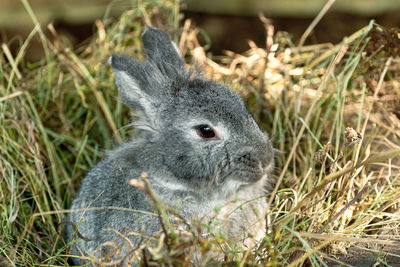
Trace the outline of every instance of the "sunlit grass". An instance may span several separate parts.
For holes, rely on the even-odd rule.
[[[188,61],[196,62],[205,68],[205,76],[228,84],[243,96],[257,122],[271,135],[277,152],[274,176],[278,184],[271,195],[268,234],[260,244],[255,244],[254,251],[238,252],[219,235],[209,242],[189,234],[182,236],[168,236],[178,248],[181,241],[189,247],[200,244],[203,254],[224,247],[227,258],[238,265],[250,264],[289,265],[303,264],[322,265],[325,258],[353,244],[365,244],[392,247],[400,238],[392,229],[399,229],[400,179],[400,122],[395,110],[400,108],[399,79],[399,59],[386,52],[385,47],[380,47],[380,53],[371,54],[369,44],[376,41],[371,37],[379,27],[372,22],[337,45],[325,44],[297,48],[284,33],[275,33],[273,45],[267,49],[257,47],[252,42],[249,51],[240,56],[229,51],[224,57],[210,58],[198,43],[195,29],[187,21],[179,35],[177,2],[161,1],[137,7],[124,13],[118,22],[108,19],[96,22],[97,32],[87,44],[76,50],[63,43],[54,28],[49,24],[50,38],[45,36],[27,2],[22,0],[33,22],[33,31],[15,55],[11,55],[7,44],[3,44],[0,59],[0,190],[1,220],[0,255],[15,265],[32,265],[37,264],[66,265],[68,248],[61,236],[64,215],[82,179],[88,170],[102,158],[105,150],[114,147],[128,138],[129,132],[124,126],[130,123],[129,112],[118,99],[118,95],[107,60],[111,53],[125,53],[141,59],[143,54],[140,36],[144,29],[144,24],[158,23],[172,34]],[[24,55],[31,39],[37,35],[41,38],[45,56],[42,61],[34,63],[24,62]],[[185,264],[190,261],[190,253],[183,251],[186,256],[179,254],[158,258],[147,253],[147,260],[161,263],[173,259],[175,263]],[[385,95],[390,95],[395,109],[387,108]],[[170,249],[159,253],[172,253]],[[368,64],[376,66],[372,71]]]

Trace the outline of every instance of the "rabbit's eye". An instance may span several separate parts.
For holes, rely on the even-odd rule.
[[[213,128],[208,125],[198,125],[200,126],[196,126],[196,131],[199,137],[206,139],[215,138],[216,136],[215,132],[214,132]]]

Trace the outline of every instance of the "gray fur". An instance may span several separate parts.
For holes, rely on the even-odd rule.
[[[220,229],[233,239],[242,241],[253,223],[265,212],[266,202],[265,197],[248,204],[259,211],[258,215],[250,206],[239,210],[229,217],[225,216],[242,202],[231,204],[236,197],[243,201],[259,197],[266,193],[266,187],[269,181],[268,174],[273,166],[273,150],[267,135],[261,131],[249,113],[240,97],[223,85],[203,79],[198,75],[185,70],[183,60],[171,40],[165,32],[149,27],[142,36],[147,58],[143,63],[126,56],[111,56],[109,63],[114,71],[116,83],[121,93],[123,102],[135,112],[137,119],[134,124],[137,130],[133,139],[109,152],[106,158],[91,170],[83,181],[77,195],[72,204],[71,209],[87,209],[83,212],[71,212],[66,220],[78,227],[78,231],[85,239],[80,239],[75,233],[75,228],[68,224],[66,231],[66,240],[77,239],[72,252],[76,255],[100,255],[99,249],[101,244],[118,239],[117,243],[121,246],[139,243],[140,237],[131,234],[128,241],[117,237],[117,233],[122,231],[125,235],[133,231],[151,235],[160,229],[159,221],[149,213],[154,212],[152,204],[146,195],[137,188],[126,184],[130,179],[140,177],[142,172],[146,172],[150,183],[157,197],[172,207],[176,207],[179,199],[181,206],[181,214],[188,219],[206,219],[212,217],[215,205],[223,205],[223,209],[217,217],[224,221]],[[208,124],[216,130],[219,139],[201,139],[196,133],[194,126]],[[123,251],[131,250],[128,245]],[[75,264],[81,263],[78,259]]]

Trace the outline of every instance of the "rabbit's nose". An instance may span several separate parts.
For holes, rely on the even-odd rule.
[[[253,156],[249,153],[244,153],[238,157],[238,161],[246,165],[256,168],[259,166],[259,162],[260,162],[257,158]]]

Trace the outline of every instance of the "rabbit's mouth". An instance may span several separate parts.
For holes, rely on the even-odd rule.
[[[260,168],[256,168],[258,169],[242,169],[238,170],[236,174],[238,177],[238,179],[246,184],[256,183],[257,182],[265,175],[262,169]]]
[[[255,183],[262,179],[266,174],[261,168],[249,168],[246,166],[237,166],[237,167],[228,171],[221,175],[221,173],[214,178],[210,184],[210,186],[222,184],[223,185],[230,182],[235,181],[239,184],[242,185],[250,184]]]
[[[235,167],[218,179],[222,183],[230,181],[236,181],[243,185],[255,183],[262,179],[267,173],[265,171],[261,166],[261,164],[258,165],[260,166],[254,166],[256,167],[245,165],[246,164],[242,164],[240,165]]]

